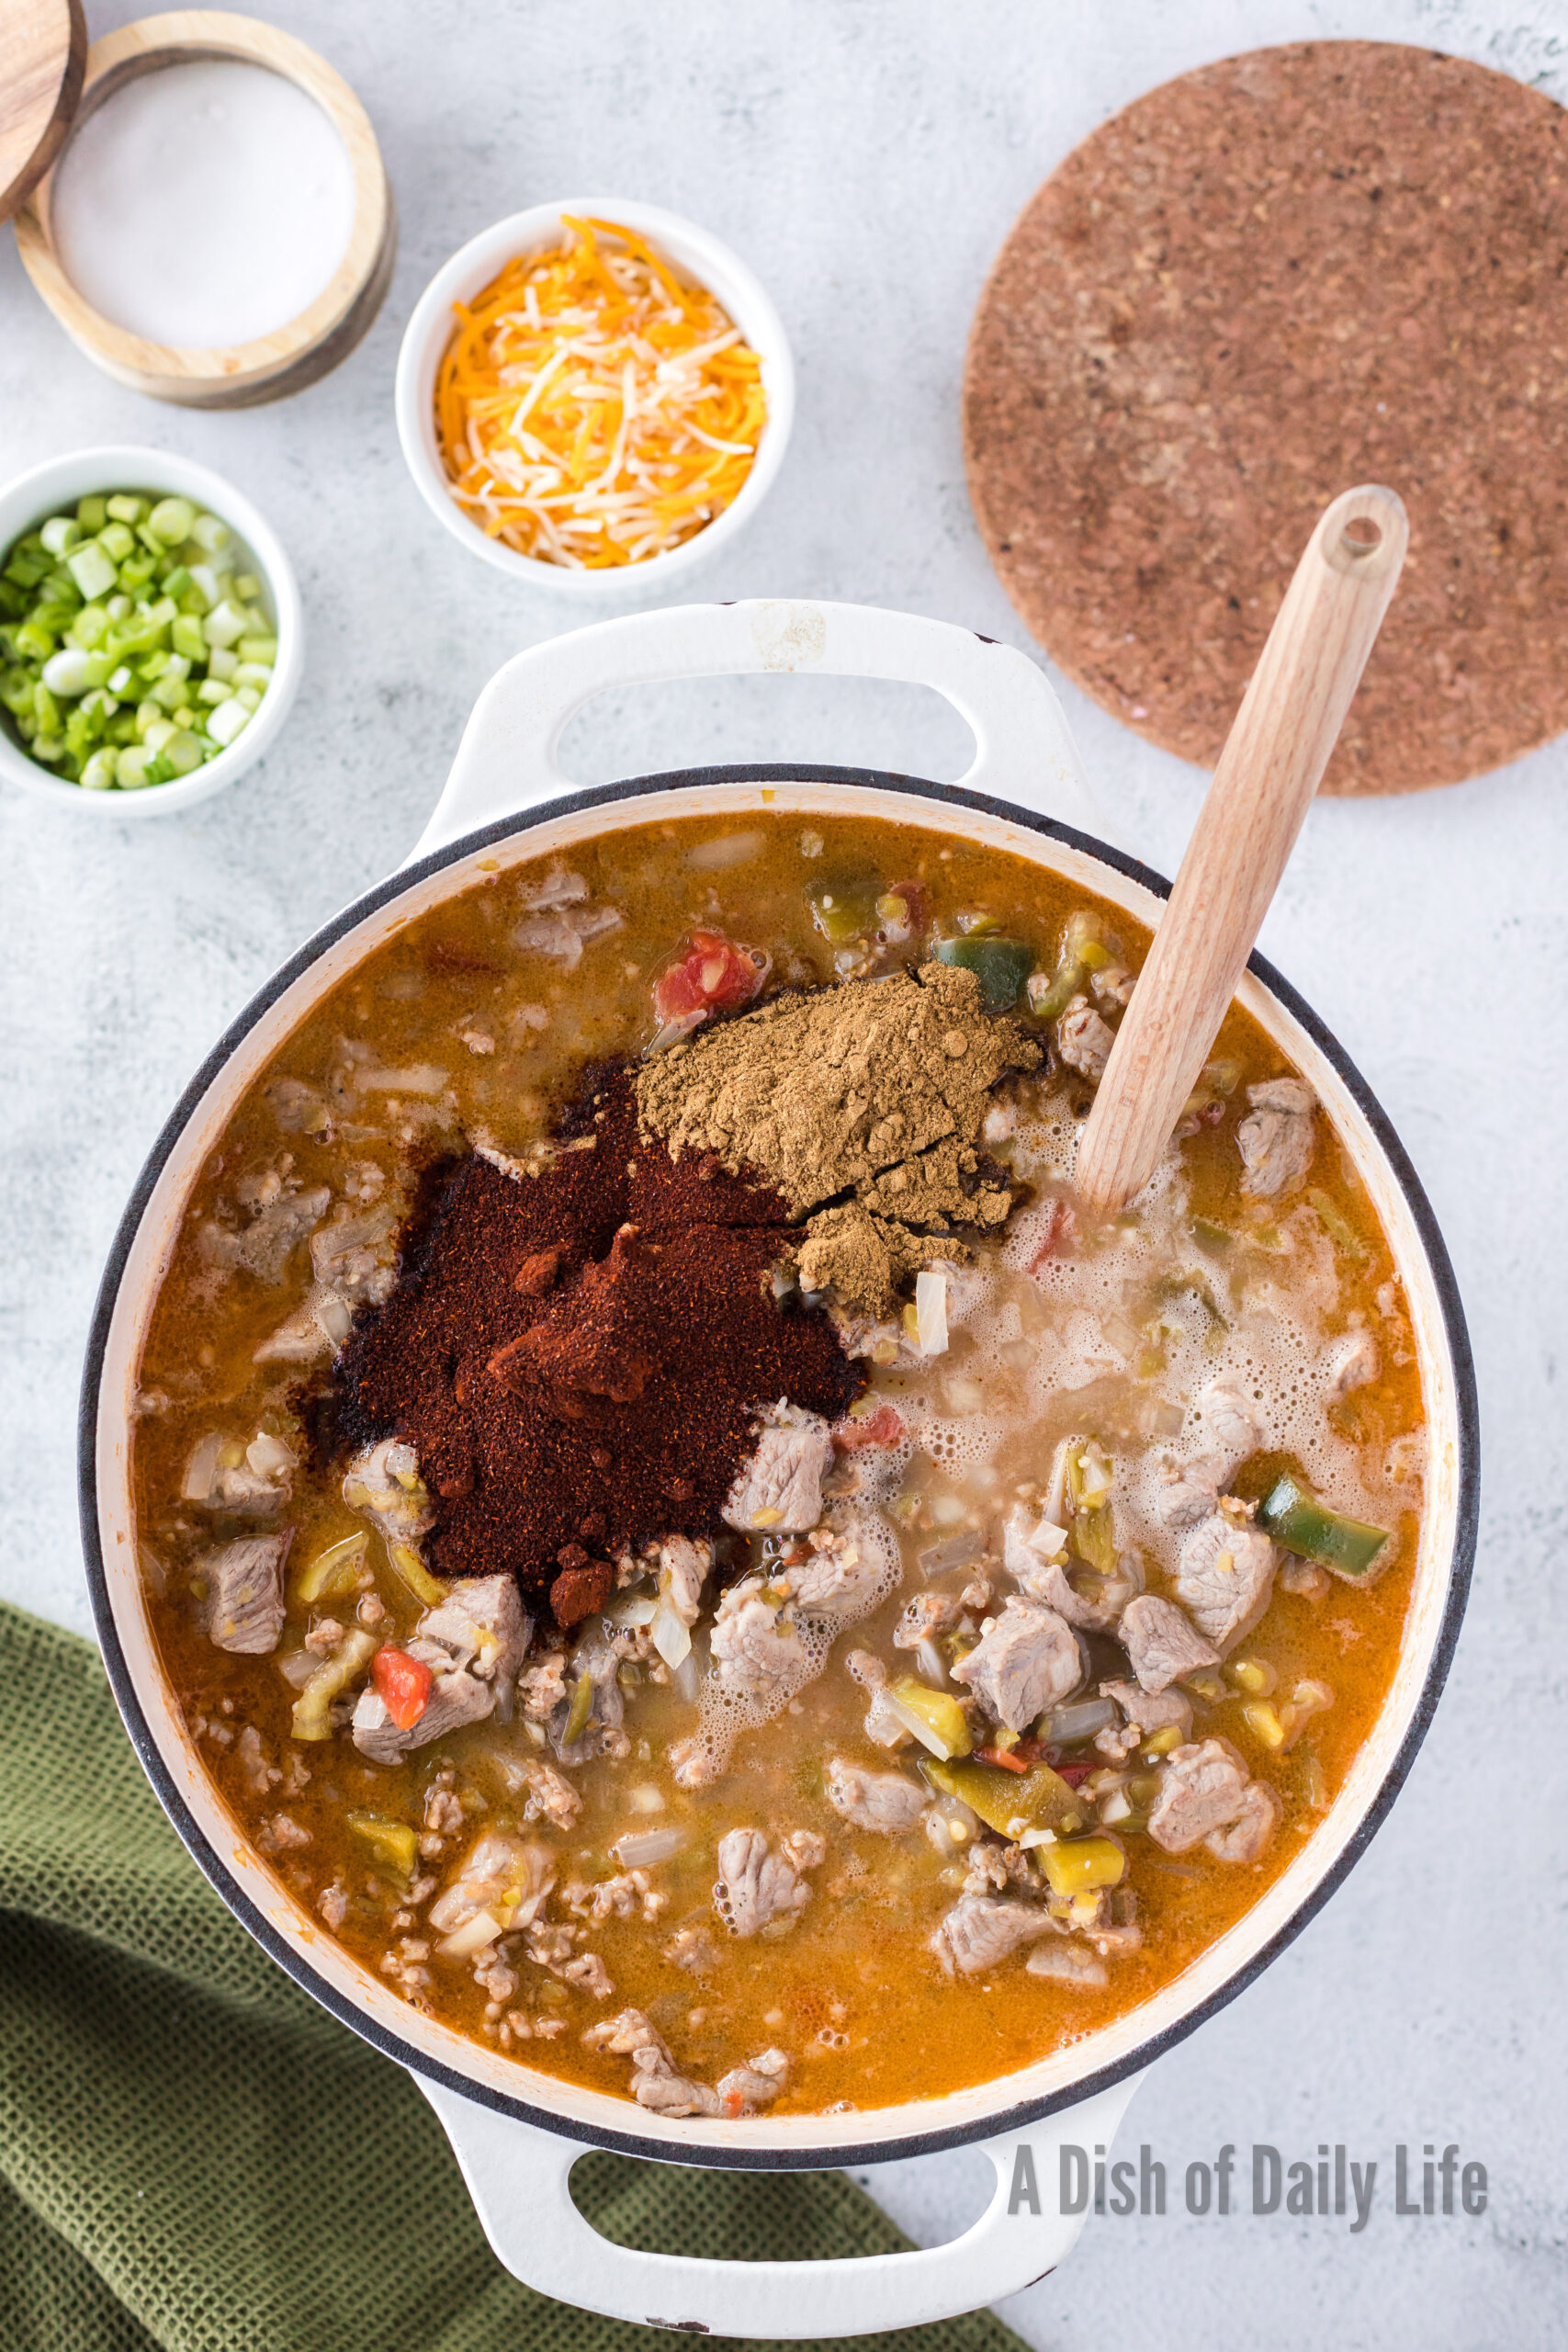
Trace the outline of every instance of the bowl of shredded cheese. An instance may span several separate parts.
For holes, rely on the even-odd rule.
[[[794,413],[794,365],[776,311],[750,270],[705,229],[656,208],[605,198],[536,207],[499,222],[462,248],[433,279],[410,320],[400,356],[395,399],[400,441],[417,488],[445,526],[473,551],[515,578],[558,593],[591,597],[689,568],[739,531],[765,494],[782,461]]]

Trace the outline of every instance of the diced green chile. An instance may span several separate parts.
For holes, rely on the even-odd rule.
[[[1033,964],[1032,952],[1021,942],[999,935],[980,933],[938,941],[933,951],[938,961],[972,971],[979,980],[983,1003],[987,1011],[998,1013],[1015,1008]]]
[[[1273,1541],[1295,1555],[1351,1578],[1368,1575],[1391,1538],[1390,1532],[1333,1511],[1289,1474],[1280,1476],[1258,1507],[1258,1521]]]
[[[1038,1762],[1021,1774],[970,1759],[945,1761],[925,1757],[919,1769],[931,1785],[966,1804],[998,1835],[1008,1836],[1010,1825],[1021,1820],[1028,1826],[1070,1832],[1084,1827],[1089,1811],[1081,1798],[1047,1763]]]

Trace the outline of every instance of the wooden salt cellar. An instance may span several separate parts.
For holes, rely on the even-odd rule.
[[[361,340],[378,312],[389,283],[396,248],[396,221],[390,189],[370,121],[349,85],[305,43],[255,19],[225,11],[194,10],[164,14],[120,28],[91,46],[73,117],[67,73],[59,75],[56,116],[42,124],[43,171],[15,219],[18,249],[35,287],[80,349],[107,373],[131,389],[163,401],[197,408],[233,408],[262,403],[301,390],[335,368]],[[109,322],[85,301],[62,267],[51,236],[50,209],[54,164],[66,131],[131,78],[172,65],[207,58],[236,60],[268,69],[301,87],[327,114],[347,151],[355,198],[349,241],[337,271],[315,300],[289,322],[262,338],[229,347],[197,348],[156,344]],[[47,94],[51,19],[80,28],[79,0],[23,0],[0,34],[6,100],[0,117],[0,189],[10,175],[12,156],[11,52],[32,66],[30,84]],[[29,182],[20,168],[15,175],[25,193]]]

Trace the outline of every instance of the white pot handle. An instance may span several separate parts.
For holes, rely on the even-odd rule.
[[[556,763],[563,729],[586,701],[605,688],[687,677],[784,672],[852,675],[927,684],[942,694],[967,722],[976,738],[976,756],[961,784],[1104,838],[1107,828],[1087,787],[1058,699],[1037,664],[1019,651],[948,623],[866,606],[797,601],[753,601],[725,605],[689,605],[610,619],[550,639],[513,657],[488,683],[470,715],[444,792],[412,855],[423,855],[492,820],[549,800],[574,788]]]
[[[1084,2214],[1059,2211],[1059,2149],[1064,2141],[1107,2151],[1141,2075],[1130,2076],[1076,2108],[980,2144],[996,2169],[996,2190],[987,2212],[963,2235],[945,2246],[846,2259],[750,2262],[654,2254],[621,2246],[599,2235],[572,2202],[568,2181],[584,2146],[514,2120],[416,2075],[446,2131],[487,2237],[500,2261],[526,2285],[571,2306],[656,2328],[733,2337],[805,2340],[855,2335],[943,2321],[996,2302],[1040,2279],[1068,2254],[1083,2227]]]

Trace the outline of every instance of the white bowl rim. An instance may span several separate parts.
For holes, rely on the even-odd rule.
[[[303,667],[303,611],[293,567],[276,532],[247,495],[217,470],[179,454],[136,444],[91,445],[40,462],[0,487],[0,554],[60,506],[98,491],[139,487],[193,497],[235,531],[256,560],[274,609],[278,648],[272,682],[251,722],[233,743],[188,776],[136,791],[91,791],[56,777],[22,750],[0,724],[0,776],[38,797],[85,815],[138,820],[186,808],[230,786],[265,755],[288,718]]]
[[[767,493],[783,463],[793,425],[795,397],[794,358],[778,311],[754,271],[723,241],[701,224],[657,206],[616,197],[592,196],[538,204],[498,220],[466,242],[430,279],[405,328],[397,363],[394,401],[399,438],[414,483],[429,510],[462,547],[519,582],[570,598],[614,600],[662,585],[711,557],[744,526]],[[508,257],[544,246],[567,213],[624,222],[697,277],[720,300],[760,356],[769,413],[761,447],[738,496],[709,524],[678,547],[629,566],[580,571],[521,554],[480,531],[452,498],[435,442],[432,407],[435,369],[450,338],[452,302],[479,291]]]
[[[763,2117],[736,2126],[659,2123],[620,2100],[539,2075],[534,2098],[481,2078],[481,2068],[498,2069],[497,2053],[444,2029],[450,2064],[399,2030],[403,2005],[388,1997],[387,2022],[323,1978],[297,1933],[292,1940],[261,1912],[232,1864],[254,1860],[248,1847],[226,1854],[197,1820],[157,1742],[117,1620],[99,1513],[100,1464],[114,1406],[103,1386],[111,1328],[143,1215],[206,1094],[254,1026],[338,942],[443,871],[564,819],[710,783],[766,789],[775,808],[780,786],[854,786],[973,812],[1033,834],[1165,899],[1169,882],[1124,853],[1067,826],[967,788],[876,771],[804,763],[750,764],[677,771],[581,790],[478,829],[400,870],[352,903],[283,964],[217,1042],[159,1135],[119,1224],[97,1298],[85,1367],[78,1428],[79,1500],[89,1589],[110,1683],[142,1766],[183,1840],[228,1906],[295,1982],[385,2055],[471,2100],[570,2141],[657,2160],[762,2171],[873,2163],[986,2141],[1084,2101],[1145,2068],[1235,1998],[1297,1937],[1341,1883],[1385,1819],[1427,1730],[1452,1659],[1469,1589],[1479,1513],[1479,1421],[1473,1364],[1457,1281],[1429,1202],[1394,1130],[1359,1069],[1295,989],[1261,956],[1252,956],[1242,989],[1268,1001],[1328,1066],[1388,1170],[1427,1275],[1451,1382],[1453,1504],[1447,1571],[1425,1666],[1403,1733],[1335,1852],[1274,1930],[1206,1991],[1184,1999],[1176,1990],[1205,1957],[1104,2030],[1110,2035],[1153,2003],[1169,2001],[1171,2020],[1141,2037],[1126,2032],[1115,2056],[1047,2093],[1008,2089],[1042,2061],[963,2091],[865,2111],[866,2137],[809,2136],[825,2117],[785,2118],[800,2130],[781,2143]],[[562,2111],[542,2102],[552,2094],[615,2113],[613,2123]],[[1328,1835],[1344,1792],[1281,1877],[1290,1876]],[[963,2120],[899,2122],[945,2107],[964,2110]],[[1219,1942],[1238,1935],[1271,1894],[1268,1889]]]

